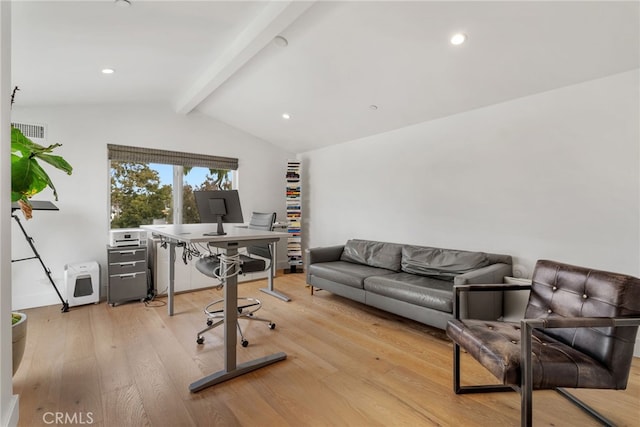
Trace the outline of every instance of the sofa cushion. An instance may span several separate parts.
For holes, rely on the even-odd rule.
[[[398,272],[401,271],[402,245],[398,244],[365,240],[353,239],[347,242],[340,259],[348,262],[367,265],[374,267],[382,268]]]
[[[344,261],[334,261],[332,262],[315,263],[308,266],[308,273],[313,276],[339,283],[344,285],[362,289],[365,278],[374,275],[378,275],[393,274],[393,272],[388,270]]]
[[[420,306],[451,313],[453,310],[453,284],[448,281],[401,272],[387,275],[367,277],[364,281],[364,288],[366,291]]]
[[[445,280],[452,280],[455,276],[484,267],[490,264],[489,260],[486,253],[427,247],[407,245],[402,248],[402,259],[401,263],[402,271],[409,273],[425,276],[437,276]]]

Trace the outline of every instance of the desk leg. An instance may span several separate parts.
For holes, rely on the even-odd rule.
[[[280,352],[238,365],[236,369],[230,372],[226,371],[220,371],[203,378],[190,384],[189,390],[194,393],[202,390],[206,388],[223,382],[269,365],[287,358],[285,352]]]
[[[174,311],[174,303],[173,299],[174,295],[175,270],[176,252],[176,242],[172,241],[169,244],[169,281],[167,293],[167,299],[168,315],[173,317]]]
[[[225,363],[224,367],[226,372],[230,372],[236,370],[236,356],[237,334],[236,328],[237,318],[237,277],[236,273],[238,266],[236,266],[230,271],[231,277],[227,278],[224,285],[224,325]],[[225,253],[230,257],[237,254],[237,248],[228,248]]]
[[[236,366],[236,356],[237,334],[236,326],[237,318],[237,276],[234,275],[227,279],[224,288],[224,337],[225,353],[224,370],[216,372],[190,384],[189,389],[192,392],[197,392],[203,389],[228,380],[279,361],[286,359],[286,354],[281,352],[253,360]],[[227,248],[227,255],[231,256],[237,254],[237,248]]]
[[[270,243],[272,257],[268,277],[268,288],[260,288],[260,292],[261,291],[275,297],[280,299],[286,302],[291,301],[291,298],[275,290],[273,281],[275,276],[277,260],[277,256],[276,249],[277,242],[272,242],[274,243]]]

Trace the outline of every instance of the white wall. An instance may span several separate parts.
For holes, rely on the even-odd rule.
[[[0,318],[8,320],[11,309],[11,298],[12,292],[10,284],[11,256],[11,248],[9,238],[11,231],[10,224],[11,218],[5,214],[9,211],[10,199],[10,153],[9,144],[4,142],[10,140],[10,107],[9,98],[11,91],[11,2],[3,1],[0,6],[0,133],[2,144],[0,144],[0,212],[6,212],[0,218],[0,293]],[[12,384],[12,329],[9,321],[0,322],[0,426],[13,426],[17,425],[19,413],[19,399],[17,395],[13,395]]]
[[[514,257],[514,276],[530,279],[536,259],[549,259],[640,276],[640,117],[639,70],[624,73],[412,126],[300,155],[303,165],[304,247],[340,244],[351,238],[359,238],[509,254]],[[509,294],[507,302],[510,314],[522,313],[527,295]],[[635,354],[640,357],[640,341],[638,337]]]
[[[639,71],[625,73],[547,92],[303,154],[304,176],[305,247],[341,244],[351,237],[512,254],[519,276],[530,278],[535,260],[545,258],[640,276]],[[384,106],[375,113],[384,114]]]
[[[29,234],[34,237],[37,248],[49,268],[60,290],[64,290],[64,264],[96,260],[102,267],[103,288],[106,281],[106,245],[108,241],[108,192],[109,186],[107,148],[108,143],[235,157],[239,158],[239,188],[243,210],[247,222],[252,211],[276,211],[279,219],[285,218],[285,182],[286,160],[295,156],[266,142],[195,112],[187,116],[177,115],[167,108],[150,105],[140,106],[104,106],[20,108],[18,99],[12,113],[12,120],[42,123],[48,125],[48,143],[60,142],[64,145],[57,150],[75,168],[72,177],[55,170],[49,172],[59,194],[58,212],[35,211],[33,220],[23,222]],[[37,260],[13,263],[13,309],[58,304],[59,300]],[[12,238],[13,259],[30,256],[31,252],[15,223]],[[36,198],[52,200],[52,193],[47,190]]]

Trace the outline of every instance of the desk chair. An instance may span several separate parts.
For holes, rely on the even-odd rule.
[[[239,265],[236,269],[236,274],[240,274],[264,271],[270,269],[271,265],[267,265],[265,258],[273,263],[271,249],[269,244],[257,244],[246,248],[247,254],[239,254],[238,261]],[[241,297],[238,300],[238,319],[237,326],[241,339],[241,345],[246,348],[249,343],[244,336],[238,320],[242,319],[266,322],[270,329],[274,329],[276,325],[271,320],[255,316],[254,313],[262,307],[261,301],[255,298]],[[228,269],[227,262],[218,255],[210,255],[199,259],[196,263],[196,269],[206,276],[219,279],[223,286]],[[202,334],[224,323],[223,299],[217,299],[206,306],[204,311],[207,316],[206,328],[198,332],[196,342],[201,345],[204,341]],[[272,231],[276,217],[276,213],[263,213],[253,212],[248,228],[259,230]],[[253,255],[262,258],[254,258]]]
[[[636,334],[640,323],[640,278],[542,260],[536,263],[531,285],[455,285],[454,312],[456,319],[448,322],[446,333],[454,341],[453,380],[455,394],[506,391],[515,390],[521,394],[521,426],[532,426],[532,390],[554,389],[606,426],[614,424],[568,392],[565,388],[626,389],[632,360]],[[457,310],[460,292],[493,291],[502,289],[531,289],[524,319],[518,323],[465,319],[460,319]],[[494,385],[460,385],[460,348],[465,350],[502,383]]]

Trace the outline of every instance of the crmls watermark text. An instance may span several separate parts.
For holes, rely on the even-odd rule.
[[[93,414],[92,412],[75,412],[71,413],[65,412],[45,412],[42,418],[44,423],[49,425],[54,424],[65,424],[86,425],[94,423]]]

